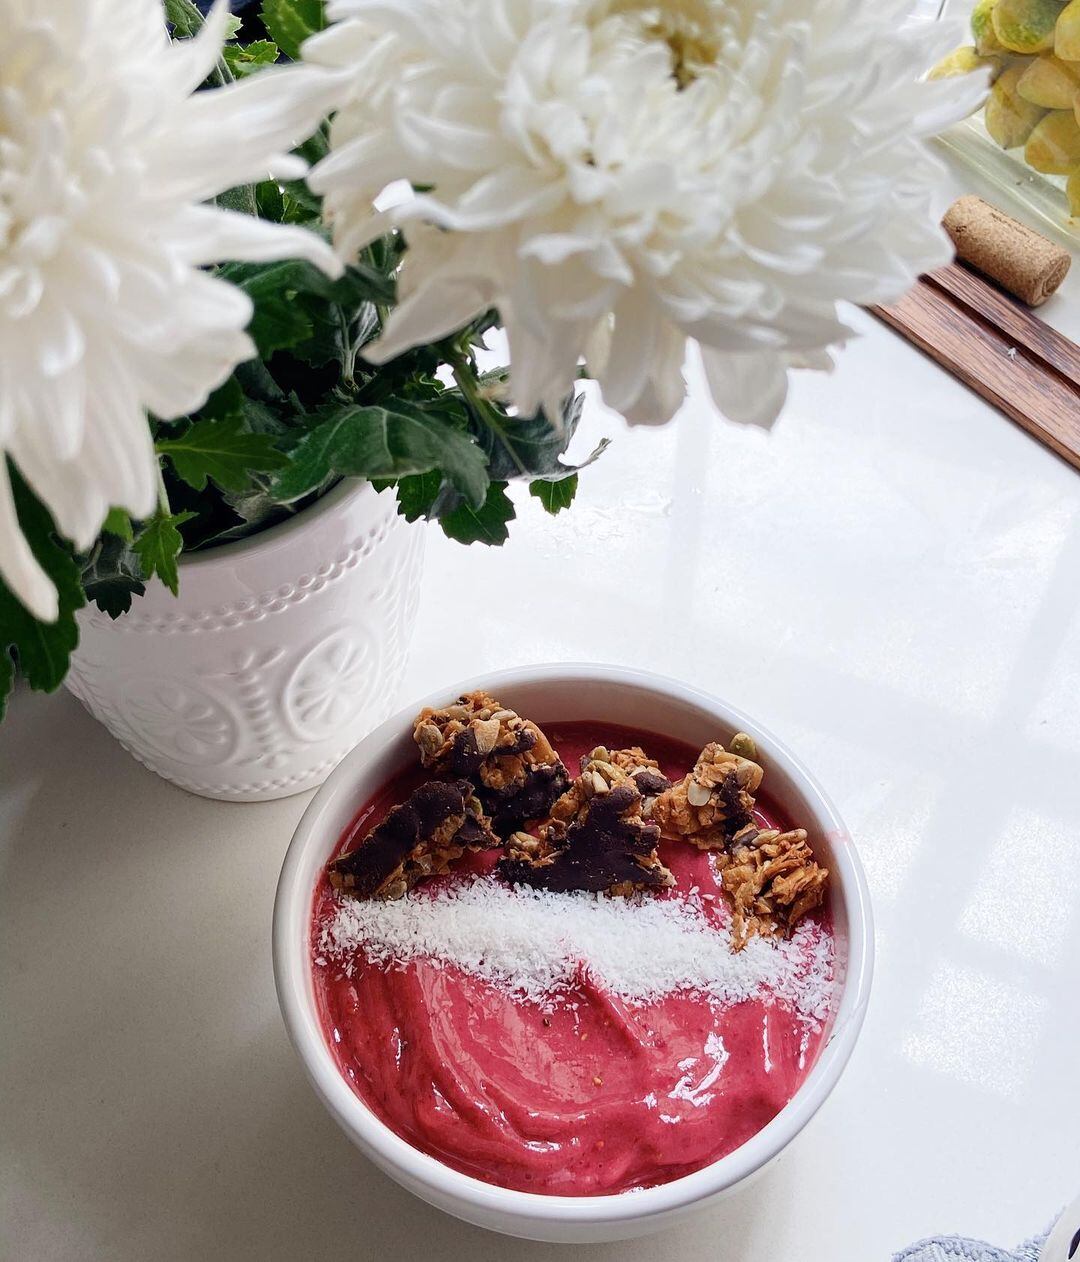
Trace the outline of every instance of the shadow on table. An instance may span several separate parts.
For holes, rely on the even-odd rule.
[[[311,1091],[285,1035],[274,998],[269,949],[270,912],[280,859],[306,799],[246,806],[209,802],[186,795],[137,766],[69,697],[20,697],[0,738],[2,1002],[6,1025],[0,1074],[5,1222],[15,1257],[41,1259],[367,1259],[537,1259],[564,1254],[562,1247],[512,1241],[462,1224],[420,1203],[375,1170],[338,1131]],[[583,1253],[598,1262],[699,1256],[729,1262],[762,1257],[780,1224],[754,1221],[755,1189],[736,1194],[705,1220],[643,1241],[587,1248]],[[782,1164],[765,1178],[782,1181],[795,1176]]]

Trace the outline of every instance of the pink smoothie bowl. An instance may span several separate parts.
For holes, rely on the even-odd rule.
[[[350,1140],[385,1173],[426,1202],[475,1225],[522,1238],[569,1243],[601,1242],[644,1235],[695,1216],[763,1170],[796,1138],[835,1088],[856,1044],[869,999],[873,961],[873,917],[864,872],[848,832],[824,790],[795,756],[746,714],[683,683],[639,671],[599,665],[541,665],[494,673],[445,687],[405,707],[362,740],[332,773],[303,814],[283,863],[274,909],[273,950],[277,994],[288,1033],[317,1095]],[[767,773],[770,799],[807,829],[816,855],[831,871],[831,906],[836,958],[835,995],[820,1055],[794,1096],[764,1128],[727,1156],[695,1172],[662,1185],[610,1195],[566,1197],[504,1189],[458,1172],[412,1146],[378,1120],[343,1078],[325,1041],[315,1003],[309,937],[314,893],[322,871],[359,807],[397,773],[416,760],[411,721],[423,705],[444,705],[462,693],[481,687],[538,723],[598,719],[665,735],[699,747],[740,729],[752,735]]]

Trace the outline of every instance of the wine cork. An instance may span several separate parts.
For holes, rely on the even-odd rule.
[[[1031,307],[1039,306],[1049,298],[1063,282],[1071,264],[1070,252],[976,196],[970,195],[958,199],[944,216],[943,225],[954,243],[958,257],[986,275]]]

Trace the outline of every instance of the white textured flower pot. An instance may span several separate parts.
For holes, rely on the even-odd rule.
[[[392,491],[377,494],[368,483],[349,480],[293,519],[251,538],[182,559],[178,600],[156,580],[126,615],[115,621],[92,606],[81,611],[79,644],[66,685],[135,758],[169,781],[201,796],[251,802],[282,797],[319,785],[348,750],[390,712],[404,669],[418,597],[424,533],[399,518]]]

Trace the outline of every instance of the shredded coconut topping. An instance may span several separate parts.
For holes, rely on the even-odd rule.
[[[770,941],[754,938],[738,953],[732,952],[719,901],[706,905],[699,894],[668,898],[614,898],[583,892],[559,893],[519,886],[513,888],[490,876],[413,891],[391,903],[338,897],[319,935],[316,963],[339,966],[351,977],[357,965],[398,966],[420,959],[459,968],[518,998],[549,1005],[573,986],[585,970],[608,994],[636,1006],[680,992],[696,993],[724,1005],[750,999],[780,1000],[816,1026],[829,1015],[834,969],[831,935],[814,921],[803,921],[787,940]]]

